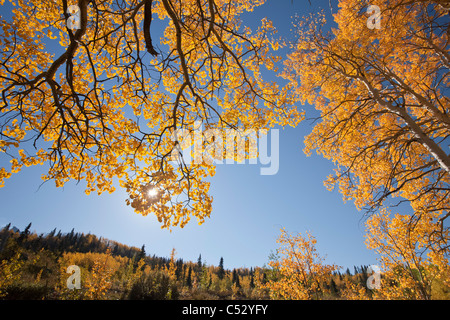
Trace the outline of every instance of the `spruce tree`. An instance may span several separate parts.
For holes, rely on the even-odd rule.
[[[18,243],[20,244],[27,239],[27,238],[30,233],[29,228],[30,230],[31,224],[31,222],[30,222],[25,229],[25,230],[20,233],[20,235],[18,239]]]
[[[192,270],[191,266],[189,266],[187,279],[186,280],[186,284],[190,289],[192,286],[192,275],[191,277]]]
[[[197,261],[197,270],[195,271],[200,272],[201,272],[202,268],[202,261],[201,254],[200,254]]]
[[[212,284],[212,277],[210,274],[209,278],[209,282],[207,288],[210,289]]]
[[[140,260],[145,258],[146,256],[145,248],[145,244],[143,244],[139,253],[137,257],[137,261],[141,261]]]
[[[119,247],[117,243],[114,245],[114,249],[113,250],[112,255],[114,255],[114,256],[119,254]]]
[[[175,271],[175,275],[177,280],[180,280],[182,276],[183,266],[183,261],[182,259],[178,259],[175,264],[176,268]]]
[[[50,237],[54,237],[54,236],[56,232],[56,228],[55,228],[47,235]]]
[[[232,283],[235,283],[236,281],[236,276],[237,278],[236,272],[235,268],[234,270],[233,268],[232,275]]]
[[[201,254],[200,254],[197,261],[197,265],[196,265],[195,269],[197,281],[199,284],[201,279],[202,273],[202,263]]]
[[[232,278],[232,283],[236,284],[237,287],[240,287],[239,275],[237,271],[235,270],[237,269],[233,269]]]
[[[223,257],[221,257],[219,265],[218,276],[221,281],[224,278],[225,274],[225,272],[223,264]]]
[[[354,266],[354,275],[356,275],[360,273],[360,271],[358,267],[356,266]]]
[[[335,282],[334,279],[331,279],[330,288],[331,293],[336,295],[338,294],[338,290]]]

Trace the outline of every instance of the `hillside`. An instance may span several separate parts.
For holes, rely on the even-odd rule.
[[[0,230],[0,294],[3,299],[239,299],[243,298],[250,299],[268,298],[255,289],[254,275],[256,270],[245,268],[227,270],[220,266],[205,265],[200,259],[194,262],[175,257],[175,250],[169,258],[146,254],[144,246],[137,248],[91,234],[78,233],[73,230],[65,234],[55,229],[46,234],[37,234],[29,231],[31,224],[23,231],[9,225]],[[81,289],[69,290],[66,283],[70,274],[66,272],[68,265],[76,265],[80,267],[81,279]],[[258,273],[263,274],[262,269],[258,268]]]
[[[176,257],[175,248],[169,257],[158,257],[147,253],[144,246],[138,248],[94,235],[75,232],[63,233],[55,229],[46,234],[37,234],[30,231],[31,223],[22,231],[9,224],[0,230],[0,299],[9,300],[25,299],[52,300],[97,300],[101,299],[116,300],[198,300],[271,299],[270,293],[264,285],[270,281],[274,283],[280,280],[280,272],[275,268],[262,267],[250,268],[225,269],[223,258],[218,266],[206,265],[199,256],[197,261],[186,261]],[[373,293],[366,288],[368,273],[368,266],[354,266],[353,273],[347,268],[344,273],[337,271],[330,273],[322,284],[321,299],[358,299],[363,297],[357,288],[364,288],[364,296],[370,297]],[[437,281],[432,290],[434,299],[448,299],[448,288]],[[75,279],[77,271],[72,274],[79,267],[79,289]],[[68,273],[69,265],[73,269]]]
[[[144,246],[137,248],[91,234],[78,233],[73,230],[69,233],[53,230],[46,234],[38,234],[29,231],[31,223],[22,231],[8,225],[0,231],[0,294],[3,299],[268,299],[270,295],[264,290],[258,289],[258,285],[270,278],[276,278],[276,272],[266,268],[241,268],[230,270],[223,268],[223,258],[217,266],[204,264],[200,256],[197,262],[185,261],[181,258],[176,258],[174,249],[170,258],[146,254]],[[347,270],[345,274],[335,273],[329,283],[330,294],[329,298],[339,298],[339,291],[343,286],[343,277],[353,277],[362,283],[367,280],[366,267],[356,268],[354,276]],[[70,274],[66,272],[69,265],[76,265],[80,267],[81,281],[81,289],[67,289],[67,280]]]

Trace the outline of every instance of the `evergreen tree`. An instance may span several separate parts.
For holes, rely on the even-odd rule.
[[[18,243],[20,244],[24,242],[22,241],[25,241],[30,233],[29,228],[30,230],[31,225],[31,221],[24,230],[24,231],[21,232],[19,237],[18,239]]]
[[[338,294],[338,290],[335,282],[333,278],[331,280],[330,286],[330,290],[332,294]]]
[[[9,231],[9,229],[11,225],[11,223],[8,223],[3,229],[3,231]]]
[[[187,279],[186,280],[186,285],[190,288],[192,288],[192,277],[191,272],[192,274],[192,270],[191,266],[189,266]]]
[[[351,272],[350,272],[349,268],[347,268],[345,273],[347,274],[345,275],[351,276]]]
[[[252,268],[250,268],[250,288],[254,288],[255,287],[254,278],[254,272]]]
[[[55,228],[47,235],[50,237],[54,237],[54,236],[56,232],[56,228]]]
[[[200,283],[202,276],[202,262],[201,255],[200,253],[198,260],[197,259],[197,264],[195,268],[196,276],[197,283]]]
[[[71,232],[67,235],[69,240],[72,240],[74,236],[74,228],[72,228]]]
[[[267,276],[266,272],[263,272],[262,281],[261,282],[262,284],[266,284],[267,282]]]
[[[146,244],[142,245],[141,249],[138,254],[134,253],[132,260],[133,258],[133,270],[136,271],[140,260],[145,258],[146,256],[145,249],[145,245]],[[142,268],[144,267],[143,265]]]
[[[178,259],[175,264],[176,265],[175,274],[177,280],[184,280],[181,278],[183,273],[182,274],[183,268],[183,261],[182,259]]]
[[[201,254],[200,254],[197,261],[197,267],[196,272],[199,273],[201,272],[202,268],[202,261]]]
[[[368,266],[361,266],[361,283],[363,286],[367,286],[366,285],[369,275],[367,274],[367,270]]]
[[[146,256],[145,248],[145,244],[143,244],[139,253],[137,257],[137,261],[138,261],[145,258]]]
[[[237,269],[233,269],[232,276],[232,283],[235,283],[237,287],[240,287],[239,275],[237,271],[235,270]]]
[[[220,260],[218,274],[219,279],[223,279],[225,275],[225,272],[223,264],[223,257],[221,257]]]
[[[118,255],[119,253],[119,247],[117,243],[114,245],[114,248],[112,252],[112,255]]]
[[[212,275],[210,275],[209,278],[209,282],[207,288],[210,289],[212,285]]]

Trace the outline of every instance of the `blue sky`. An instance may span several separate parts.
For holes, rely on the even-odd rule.
[[[368,265],[376,263],[376,256],[364,246],[363,213],[357,211],[352,203],[344,204],[338,191],[328,192],[322,183],[332,171],[334,164],[316,155],[307,158],[303,151],[303,137],[312,130],[311,121],[304,120],[297,128],[280,129],[280,164],[278,174],[270,176],[261,176],[259,165],[218,165],[216,176],[211,179],[211,194],[214,198],[212,216],[199,226],[194,219],[183,229],[175,228],[171,232],[162,229],[154,216],[144,217],[135,213],[124,203],[127,196],[124,190],[118,189],[115,193],[98,196],[94,193],[86,197],[83,183],[70,182],[63,188],[56,188],[52,181],[41,185],[40,175],[44,172],[44,167],[25,168],[6,182],[6,186],[0,189],[0,226],[10,223],[22,229],[31,221],[32,229],[39,233],[46,233],[56,228],[68,233],[73,227],[78,232],[91,233],[137,247],[145,245],[148,255],[169,256],[171,249],[175,247],[178,257],[195,262],[200,253],[205,263],[217,265],[223,256],[225,268],[260,266],[267,264],[269,253],[277,247],[276,241],[281,227],[285,227],[291,233],[311,231],[318,241],[318,251],[327,257],[326,261],[350,268],[354,265]],[[328,0],[314,1],[310,6],[307,0],[268,0],[266,4],[243,17],[244,24],[252,26],[264,17],[271,19],[282,37],[291,38],[292,18],[296,13],[301,16],[322,8],[329,14]],[[302,106],[308,118],[316,115],[313,106]],[[0,167],[8,164],[0,162]],[[3,156],[0,161],[7,161]]]

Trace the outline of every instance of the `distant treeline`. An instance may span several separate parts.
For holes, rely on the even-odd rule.
[[[10,250],[5,250],[8,243],[8,239],[16,239],[18,244],[24,249],[36,252],[43,249],[47,250],[59,255],[65,252],[74,252],[85,253],[89,252],[98,253],[106,253],[109,248],[113,256],[117,256],[130,258],[141,257],[144,246],[140,249],[136,247],[127,245],[88,233],[86,234],[77,232],[73,229],[67,233],[63,233],[59,230],[54,229],[46,234],[42,233],[38,234],[30,232],[31,222],[22,232],[9,224],[0,230],[0,259],[6,258],[11,254]],[[146,262],[153,267],[168,265],[170,259],[162,257],[151,256],[145,256]]]
[[[277,276],[277,271],[266,267],[225,269],[223,257],[217,266],[205,264],[200,255],[196,262],[175,258],[175,249],[169,258],[146,254],[144,245],[140,248],[127,245],[91,234],[86,234],[73,231],[64,233],[55,229],[46,234],[38,234],[30,231],[31,222],[22,232],[9,224],[0,230],[0,298],[5,299],[270,299],[267,290],[260,289],[260,285]],[[344,273],[334,271],[326,285],[330,292],[326,299],[340,299],[340,291],[344,289],[347,280],[365,285],[368,278],[367,270],[368,266],[355,266],[352,273],[348,268]],[[69,290],[66,285],[67,277],[66,268],[71,264],[79,265],[82,271],[82,290]]]
[[[89,296],[88,291],[101,291],[105,288],[88,281],[90,276],[108,277],[110,283],[101,298],[110,299],[221,299],[244,298],[267,298],[267,296],[256,296],[253,267],[225,270],[222,257],[218,266],[206,265],[200,256],[196,262],[185,261],[181,258],[175,258],[175,250],[170,258],[147,254],[144,245],[140,248],[127,245],[91,234],[78,233],[73,228],[68,234],[55,229],[46,234],[30,232],[31,222],[22,232],[9,224],[0,230],[0,267],[0,297],[4,299],[60,299],[64,298],[85,299],[96,296]],[[85,281],[91,288],[68,293],[64,285],[69,274],[64,273],[69,264],[80,264],[86,277]],[[98,261],[105,261],[109,268],[98,271],[95,266]],[[5,281],[5,279],[16,279],[13,281]]]

